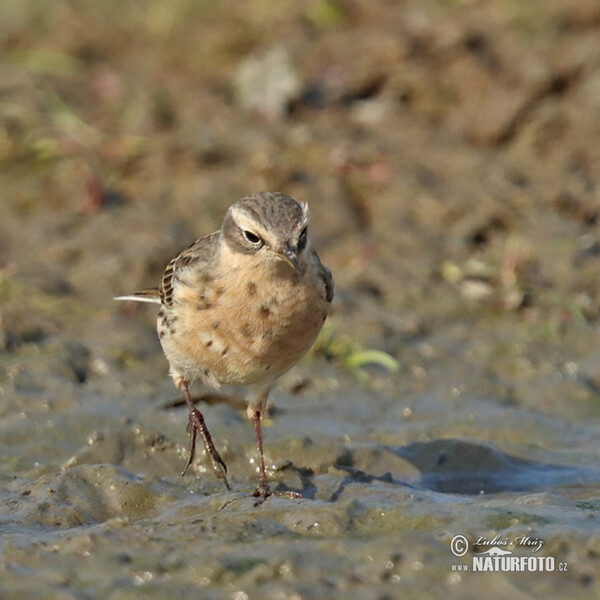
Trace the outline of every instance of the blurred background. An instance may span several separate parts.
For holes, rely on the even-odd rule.
[[[595,0],[383,0],[247,0],[105,0],[101,2],[2,0],[0,7],[0,438],[5,449],[1,470],[9,504],[2,517],[8,532],[16,524],[30,533],[14,539],[6,563],[34,569],[29,560],[46,565],[46,574],[30,580],[32,598],[55,577],[69,584],[54,597],[77,597],[70,584],[124,599],[160,561],[135,535],[127,539],[135,568],[116,562],[109,542],[102,548],[122,580],[81,573],[77,548],[59,552],[61,562],[31,548],[42,527],[54,544],[83,539],[76,523],[99,524],[127,512],[122,501],[89,492],[101,465],[112,465],[105,480],[130,491],[131,476],[157,477],[157,482],[136,481],[145,496],[171,494],[170,510],[211,477],[200,464],[196,482],[176,478],[185,450],[185,414],[160,408],[175,396],[154,328],[155,310],[113,302],[111,297],[156,285],[167,262],[194,239],[218,229],[228,205],[249,192],[277,189],[309,203],[313,244],[336,279],[336,300],[325,331],[308,358],[282,380],[270,431],[274,464],[290,458],[326,479],[332,464],[378,477],[390,472],[435,490],[466,495],[479,491],[517,493],[525,477],[532,487],[577,484],[579,491],[539,501],[541,513],[520,520],[503,505],[495,522],[481,506],[472,534],[529,526],[575,558],[569,576],[528,579],[523,593],[553,593],[563,584],[586,595],[596,583],[598,539],[589,519],[599,508],[596,473],[600,398],[599,341],[600,7]],[[460,501],[440,522],[438,501],[428,496],[432,529],[399,518],[391,531],[367,527],[367,534],[403,536],[408,528],[422,558],[403,563],[388,537],[381,570],[362,572],[369,590],[347,580],[372,548],[342,546],[349,562],[329,565],[358,597],[388,598],[388,587],[408,579],[416,593],[514,590],[509,576],[452,580],[445,536],[465,511]],[[236,407],[217,403],[206,410],[242,485],[251,486],[252,430]],[[206,578],[216,595],[225,581],[278,597],[243,570],[222,559]],[[392,501],[382,492],[369,502],[352,498],[332,518],[346,537],[358,502],[370,509]],[[318,575],[314,586],[291,585],[284,597],[324,597]],[[549,462],[587,473],[537,480]],[[508,455],[537,463],[516,484],[507,474],[524,465],[503,460]],[[453,470],[481,468],[489,472],[470,481],[452,479]],[[450,455],[444,486],[426,479]],[[181,597],[195,590],[190,568],[179,580]],[[163,519],[164,513],[140,508],[130,519]],[[475,445],[465,448],[426,445],[459,438]],[[4,565],[5,593],[14,593],[13,571]],[[165,453],[164,464],[147,463],[158,447]],[[307,577],[292,558],[290,568],[299,582]],[[484,488],[498,469],[509,478]],[[414,445],[386,459],[388,447]],[[158,563],[139,568],[147,550]],[[57,504],[48,488],[66,488]],[[206,550],[184,546],[190,558]],[[311,549],[323,562],[329,551]],[[57,535],[67,524],[74,537]],[[428,584],[417,572],[426,564]]]
[[[2,5],[1,46],[2,273],[5,288],[17,287],[24,296],[18,310],[41,314],[29,302],[86,303],[98,319],[115,313],[110,297],[154,283],[172,254],[194,239],[218,228],[227,205],[251,190],[282,190],[310,203],[315,244],[334,271],[339,286],[338,319],[351,319],[357,335],[396,355],[402,333],[417,332],[449,314],[485,310],[507,319],[536,321],[554,330],[578,320],[595,321],[598,311],[596,220],[600,77],[595,2],[438,2],[248,2],[163,2],[44,3],[6,0]],[[361,310],[363,299],[396,314],[387,324]],[[9,324],[4,316],[5,337],[30,335]],[[68,329],[68,314],[53,314]]]

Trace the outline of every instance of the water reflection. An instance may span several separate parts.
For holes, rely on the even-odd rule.
[[[402,446],[387,446],[390,451],[410,462],[420,473],[420,486],[437,492],[469,495],[487,493],[510,492],[552,488],[557,486],[580,485],[600,482],[600,470],[574,467],[523,459],[504,453],[489,446],[455,439],[440,439],[427,442],[418,442]]]

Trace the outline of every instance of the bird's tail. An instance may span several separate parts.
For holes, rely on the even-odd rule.
[[[158,288],[150,288],[135,293],[131,295],[129,295],[114,297],[114,300],[121,301],[133,301],[150,303],[154,303],[161,304]]]

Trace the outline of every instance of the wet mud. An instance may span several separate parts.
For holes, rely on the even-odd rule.
[[[0,3],[0,594],[8,599],[166,598],[249,599],[536,598],[596,598],[600,587],[600,420],[599,251],[600,11],[596,2],[387,2],[234,3],[162,2],[43,3],[19,0]],[[267,466],[274,490],[300,492],[300,499],[275,496],[257,504],[255,441],[239,390],[193,390],[229,471],[231,492],[215,477],[201,452],[185,478],[180,476],[187,455],[186,414],[170,381],[155,330],[155,308],[114,303],[111,297],[156,285],[168,260],[197,237],[218,229],[225,210],[238,197],[257,190],[280,190],[310,204],[312,242],[337,279],[333,311],[315,347],[274,389],[263,431]],[[514,557],[552,557],[552,571],[473,570],[474,563],[493,547]]]

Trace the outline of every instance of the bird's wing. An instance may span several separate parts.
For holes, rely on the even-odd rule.
[[[218,249],[220,232],[216,232],[200,239],[184,250],[167,265],[158,290],[161,304],[168,307],[172,307],[178,284],[184,284],[188,286],[200,288],[207,285],[213,279],[213,274],[218,266]]]
[[[334,294],[334,282],[333,277],[331,271],[327,267],[323,266],[316,252],[313,249],[313,253],[316,259],[318,266],[318,274],[323,283],[325,287],[325,298],[328,303],[332,301]]]

